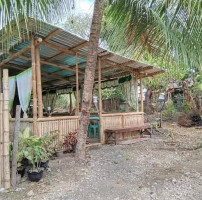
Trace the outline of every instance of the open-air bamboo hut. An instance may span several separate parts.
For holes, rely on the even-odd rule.
[[[5,68],[9,69],[9,76],[17,75],[31,67],[32,75],[32,80],[33,118],[21,118],[21,128],[27,126],[31,127],[35,136],[41,136],[49,131],[59,130],[60,137],[68,132],[78,129],[79,123],[79,90],[83,85],[86,62],[88,54],[88,41],[66,31],[46,23],[37,21],[29,18],[28,24],[29,30],[28,36],[26,26],[21,24],[21,39],[16,31],[12,35],[7,47],[8,51],[2,53],[0,57],[0,65],[1,69]],[[95,78],[95,82],[99,91],[99,107],[100,129],[101,143],[104,143],[104,131],[106,128],[121,127],[125,127],[137,124],[144,124],[142,85],[142,79],[146,77],[151,77],[163,72],[163,70],[154,67],[150,65],[138,62],[119,55],[99,47],[98,52],[98,59]],[[136,84],[140,83],[141,93],[140,107],[137,103],[136,112],[114,113],[102,113],[101,90],[103,81],[109,81],[129,75],[134,76]],[[43,93],[47,91],[56,90],[70,90],[74,87],[77,101],[77,116],[63,116],[45,117],[43,111]],[[10,119],[10,131],[12,128],[14,119]],[[1,30],[0,37],[5,37]]]

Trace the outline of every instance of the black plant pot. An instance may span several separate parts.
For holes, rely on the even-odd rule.
[[[18,170],[17,168],[17,172],[20,176],[21,174],[21,177],[24,177],[25,173],[25,168],[19,168]]]
[[[76,144],[72,145],[72,152],[75,153],[76,153]]]
[[[49,160],[45,161],[44,162],[42,161],[40,165],[40,167],[45,168],[43,169],[47,169],[49,166]]]
[[[32,171],[28,171],[28,176],[29,180],[33,182],[36,182],[40,181],[43,175],[43,170],[42,170],[38,172],[37,171],[31,172]]]
[[[29,160],[25,158],[21,161],[21,164],[25,167],[29,166]]]

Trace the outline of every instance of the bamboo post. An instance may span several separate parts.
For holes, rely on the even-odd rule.
[[[43,108],[42,93],[42,87],[41,74],[41,70],[40,55],[40,46],[36,46],[35,49],[36,65],[36,73],[37,85],[37,89],[38,105],[38,117],[41,118],[43,117]]]
[[[2,68],[0,66],[0,93],[2,93]]]
[[[10,187],[10,171],[9,154],[9,97],[8,90],[9,92],[8,83],[8,69],[4,69],[3,72],[3,109],[3,159],[4,157],[3,170],[4,180],[3,180],[5,189]]]
[[[0,187],[3,187],[2,180],[3,182],[3,93],[0,93]]]
[[[139,112],[139,104],[138,99],[139,101],[138,96],[138,75],[135,75],[135,79],[136,91],[136,97],[137,105],[136,103],[137,107],[136,108],[137,112]]]
[[[35,55],[35,51],[34,38],[32,38],[31,41],[31,53],[32,69],[32,86],[33,102],[33,130],[34,136],[37,136],[38,135],[37,130],[37,93],[36,89],[37,91],[36,82],[36,66]]]
[[[77,116],[79,116],[79,84],[78,69],[78,53],[76,53],[76,106]],[[78,121],[78,129],[79,127],[79,119]]]
[[[14,137],[13,141],[13,145],[12,162],[12,166],[11,181],[11,185],[14,186],[16,185],[16,178],[17,166],[17,162],[18,146],[18,138],[20,125],[20,121],[21,107],[20,105],[17,105],[16,108],[15,125]]]
[[[105,136],[103,132],[102,119],[102,101],[101,86],[101,59],[98,59],[98,82],[99,98],[99,111],[100,127],[100,135],[101,143],[104,144],[105,142]]]
[[[72,94],[70,92],[69,96],[70,100],[70,113],[72,113]]]
[[[141,98],[141,112],[144,112],[143,97],[143,85],[142,78],[140,78],[140,84]]]

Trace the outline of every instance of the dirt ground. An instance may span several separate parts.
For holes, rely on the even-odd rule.
[[[39,200],[179,200],[202,200],[202,149],[197,148],[199,143],[202,143],[202,129],[190,128],[183,128],[173,124],[164,124],[164,128],[168,130],[173,130],[174,136],[174,143],[171,143],[171,137],[165,134],[155,133],[152,137],[142,142],[128,145],[104,145],[91,148],[87,150],[87,158],[85,163],[78,163],[73,154],[67,154],[61,159],[56,159],[50,162],[51,171],[46,173],[44,178],[39,183],[32,183],[26,180],[16,188],[0,193],[0,199],[5,200],[21,200],[26,199]]]

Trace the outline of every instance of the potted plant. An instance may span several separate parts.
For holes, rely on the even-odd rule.
[[[69,149],[71,149],[74,154],[76,150],[77,138],[77,131],[73,131],[75,132],[70,132],[65,136],[63,144],[63,147],[68,150]]]
[[[41,160],[45,157],[47,153],[46,149],[42,146],[41,140],[39,138],[29,137],[28,139],[27,137],[26,144],[27,147],[24,153],[25,158],[27,158],[31,164],[31,169],[28,170],[28,178],[31,180],[29,181],[34,181],[36,182],[40,180],[42,178],[43,174],[43,170],[40,166],[41,164]]]
[[[41,167],[44,167],[42,168],[47,169],[49,166],[49,158],[53,155],[54,151],[53,145],[52,145],[54,140],[57,139],[57,133],[55,134],[47,134],[40,138],[42,145],[45,149],[46,150],[46,154],[44,154],[44,156],[41,161]]]
[[[55,146],[55,152],[57,157],[62,157],[63,155],[63,151],[62,146],[63,148],[63,144],[60,140]]]

